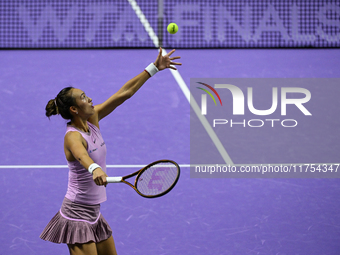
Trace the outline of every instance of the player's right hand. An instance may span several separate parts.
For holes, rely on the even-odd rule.
[[[93,179],[96,184],[100,186],[104,185],[106,188],[107,182],[106,177],[108,177],[106,173],[100,168],[96,168],[93,172]]]

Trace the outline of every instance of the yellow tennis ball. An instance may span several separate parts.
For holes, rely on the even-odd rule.
[[[178,29],[178,27],[176,23],[171,23],[167,26],[167,30],[170,34],[174,34],[177,33]]]

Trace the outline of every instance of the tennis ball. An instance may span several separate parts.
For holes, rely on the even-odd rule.
[[[177,33],[178,29],[178,27],[176,23],[171,23],[167,26],[167,30],[170,34],[174,34]]]

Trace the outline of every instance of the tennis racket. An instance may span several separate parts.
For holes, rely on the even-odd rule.
[[[180,174],[180,169],[179,165],[175,162],[170,160],[158,160],[131,174],[127,175],[123,177],[106,177],[107,183],[118,183],[123,182],[131,187],[140,195],[147,198],[153,198],[162,196],[168,193],[176,184],[179,178]],[[125,180],[136,176],[135,180],[133,184]]]

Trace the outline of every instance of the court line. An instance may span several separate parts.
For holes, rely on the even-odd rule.
[[[172,69],[170,69],[171,72],[177,82],[182,90],[189,103],[200,121],[213,142],[223,159],[225,163],[230,165],[234,165],[233,161],[232,160],[227,152],[216,134],[205,117],[205,116],[201,114],[201,111],[196,101],[189,91],[188,87],[184,81],[178,70],[177,71]]]
[[[0,169],[53,169],[68,168],[68,166],[66,165],[0,165]],[[267,165],[276,166],[298,166],[303,165],[301,166],[308,165],[335,165],[340,164],[339,162],[337,163],[273,163],[251,164],[234,164],[231,166],[269,166]],[[142,168],[146,166],[147,164],[143,165],[109,165],[105,166],[108,168]],[[203,166],[214,166],[218,165],[220,166],[224,166],[224,164],[191,164],[193,165],[187,164],[180,164],[178,165],[182,168],[186,168],[205,165]]]
[[[0,165],[0,169],[53,169],[68,168],[68,165]],[[142,168],[146,166],[147,164],[143,165],[106,165],[106,168]],[[181,168],[190,167],[190,165],[188,164],[179,164],[179,165]]]
[[[159,40],[152,27],[151,26],[135,0],[128,0],[132,8],[135,12],[137,16],[140,20],[142,24],[146,30],[154,44],[158,49],[159,44]]]
[[[226,164],[230,165],[234,165],[232,160],[209,123],[204,116],[200,114],[200,110],[198,105],[196,101],[191,94],[187,86],[179,72],[175,70],[169,69],[178,84],[198,118],[201,122],[206,131],[216,147]],[[153,41],[156,48],[159,46],[159,41],[157,36],[154,32],[151,26],[147,20],[146,20],[145,16],[139,7],[135,0],[128,0],[133,9],[134,9],[137,16],[147,32]],[[166,50],[163,49],[162,56],[167,54]]]

